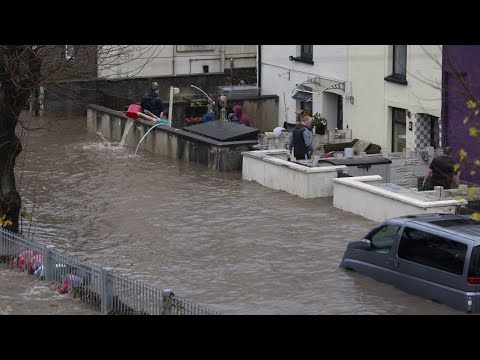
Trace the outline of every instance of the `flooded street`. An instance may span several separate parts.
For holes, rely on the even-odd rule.
[[[132,147],[123,148],[86,132],[86,118],[61,120],[55,127],[55,132],[42,130],[33,132],[23,139],[24,149],[17,161],[17,183],[28,213],[33,212],[33,222],[23,221],[23,231],[37,241],[54,245],[58,248],[103,266],[108,266],[160,288],[171,288],[175,294],[225,314],[462,314],[445,306],[413,296],[364,276],[338,268],[348,241],[361,238],[376,222],[332,208],[332,198],[307,200],[281,191],[276,191],[242,179],[241,172],[219,173],[204,166],[140,151],[136,157]],[[26,300],[24,313],[36,313],[36,305]],[[1,270],[2,282],[16,282],[15,270],[11,278]],[[59,303],[57,311],[70,306]]]
[[[63,295],[55,291],[55,287],[51,287],[46,283],[17,269],[17,270],[8,267],[4,264],[0,264],[0,315],[99,315],[97,311],[89,309],[85,303],[68,295]]]

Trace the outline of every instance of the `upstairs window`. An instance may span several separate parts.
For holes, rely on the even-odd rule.
[[[313,58],[313,45],[297,45],[297,56],[289,56],[290,61],[297,61],[314,65]]]
[[[301,49],[300,58],[305,61],[313,62],[313,45],[301,45]]]
[[[406,79],[407,59],[407,45],[393,45],[392,60],[392,72],[389,76],[385,77],[385,80],[397,83],[406,85],[407,83]]]
[[[74,59],[74,55],[75,49],[74,45],[65,45],[65,56],[66,60],[72,60]]]

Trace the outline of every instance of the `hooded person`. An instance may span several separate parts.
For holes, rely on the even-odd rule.
[[[252,126],[251,120],[249,116],[245,113],[240,105],[236,105],[233,109],[233,110],[235,117],[239,119],[240,124],[242,124],[246,126]]]
[[[147,110],[155,115],[155,116],[160,117],[160,115],[165,109],[162,101],[159,95],[159,87],[157,82],[153,82],[151,86],[150,91],[143,96],[141,102],[140,107],[141,105],[143,111]]]

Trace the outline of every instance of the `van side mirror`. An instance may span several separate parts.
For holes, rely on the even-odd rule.
[[[370,240],[366,239],[362,239],[364,240],[359,241],[356,247],[357,249],[368,250],[372,249],[372,245]]]

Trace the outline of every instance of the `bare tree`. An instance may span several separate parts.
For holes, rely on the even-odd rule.
[[[35,104],[38,111],[39,89],[49,88],[52,92],[62,92],[62,87],[66,80],[95,78],[100,70],[108,74],[108,68],[142,58],[140,69],[131,69],[124,76],[133,76],[140,71],[142,67],[150,61],[153,56],[145,57],[146,53],[157,55],[160,51],[151,51],[156,45],[146,45],[131,54],[131,48],[127,45],[0,45],[0,222],[4,228],[14,232],[19,232],[19,216],[22,205],[22,201],[17,189],[14,171],[17,158],[23,149],[16,131],[20,126],[25,130],[35,130],[27,123],[21,121],[20,115],[30,97]]]

